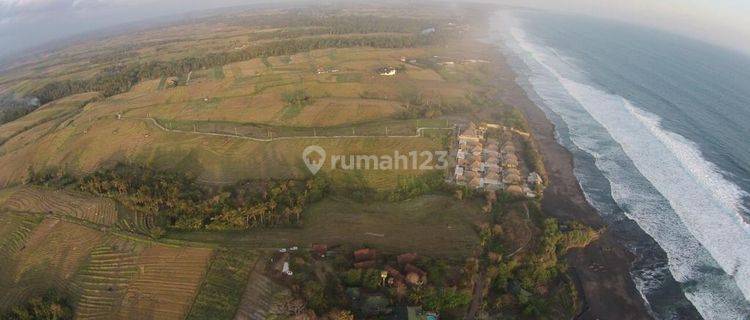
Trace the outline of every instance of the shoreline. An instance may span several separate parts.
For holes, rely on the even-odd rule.
[[[502,103],[517,107],[525,116],[543,159],[549,182],[542,201],[542,209],[545,214],[563,221],[579,221],[596,229],[604,229],[600,239],[585,248],[571,251],[566,257],[573,278],[580,295],[582,309],[576,319],[653,319],[640,292],[636,288],[630,273],[631,268],[637,257],[627,250],[601,216],[587,201],[577,179],[574,174],[574,162],[572,154],[556,141],[554,131],[555,127],[548,119],[543,110],[532,101],[516,81],[517,75],[510,65],[505,54],[499,50],[495,50],[497,69],[497,86]]]

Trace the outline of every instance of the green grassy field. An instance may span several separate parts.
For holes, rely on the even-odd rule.
[[[435,256],[466,257],[478,244],[479,239],[474,224],[481,220],[480,203],[462,202],[446,196],[425,196],[416,199],[395,203],[359,203],[341,199],[328,199],[313,205],[306,211],[303,223],[300,227],[259,230],[250,233],[240,232],[176,232],[168,234],[168,238],[186,241],[204,242],[254,248],[276,248],[297,245],[303,248],[316,243],[337,244],[370,245],[389,252],[396,253],[415,251]]]
[[[211,262],[202,285],[187,317],[188,320],[209,319],[230,319],[235,315],[249,278],[256,264],[261,259],[256,251],[236,248],[226,249],[222,248],[217,250]]]

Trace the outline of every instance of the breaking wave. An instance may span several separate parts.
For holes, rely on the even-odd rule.
[[[711,319],[745,319],[750,312],[750,240],[749,226],[742,218],[743,199],[749,195],[735,184],[727,180],[718,167],[704,158],[695,143],[675,133],[664,129],[658,116],[640,108],[621,96],[606,92],[592,84],[570,59],[549,48],[534,43],[517,22],[505,15],[502,20],[511,21],[505,28],[511,31],[505,42],[525,65],[524,75],[530,88],[543,104],[546,112],[552,112],[563,122],[573,144],[593,157],[596,167],[610,182],[611,196],[628,217],[656,241],[667,254],[669,271],[675,279],[682,284],[683,292],[704,318]],[[635,283],[644,296],[648,296],[648,279],[636,279]],[[584,192],[595,192],[584,187]]]

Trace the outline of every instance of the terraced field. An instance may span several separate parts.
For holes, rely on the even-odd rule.
[[[37,217],[6,212],[0,212],[0,267],[0,279],[5,271],[9,271],[10,267],[6,264],[17,252],[23,248],[26,240],[33,230],[39,223],[42,219]]]
[[[72,286],[72,290],[78,298],[75,305],[76,319],[109,319],[119,306],[129,286],[130,282],[138,273],[138,267],[136,263],[141,248],[133,242],[114,237],[107,237],[103,243],[92,250],[89,259],[81,270],[77,274]]]
[[[122,215],[124,216],[115,225],[121,230],[134,233],[149,235],[151,230],[155,225],[155,218],[153,214],[146,213],[134,211],[128,211]]]
[[[121,319],[184,319],[195,298],[204,276],[213,250],[202,248],[183,248],[155,245],[144,249],[137,258],[135,263],[138,267],[137,274],[128,287],[117,315]]]
[[[2,281],[3,287],[8,289],[0,291],[0,310],[17,304],[34,295],[42,294],[52,287],[64,291],[80,266],[102,237],[100,232],[75,224],[55,219],[48,218],[43,221],[26,237],[26,241],[8,261],[3,261],[8,272],[4,272]]]
[[[49,190],[36,187],[24,187],[13,194],[6,200],[4,207],[10,210],[44,214],[49,213],[62,214],[101,225],[110,226],[115,224],[118,218],[118,214],[115,202],[109,199],[96,197],[77,192]]]
[[[264,264],[256,251],[244,249],[218,249],[212,261],[203,284],[187,318],[191,320],[206,319],[231,319],[235,313],[242,297],[249,277],[256,264]]]
[[[258,263],[249,278],[247,284],[243,297],[235,318],[237,320],[263,320],[268,319],[271,308],[276,300],[291,293],[286,288],[276,283],[264,274],[264,263]]]

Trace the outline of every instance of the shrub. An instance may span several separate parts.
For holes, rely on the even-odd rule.
[[[361,286],[362,284],[362,270],[360,269],[351,269],[344,273],[342,277],[342,281],[348,286]]]

